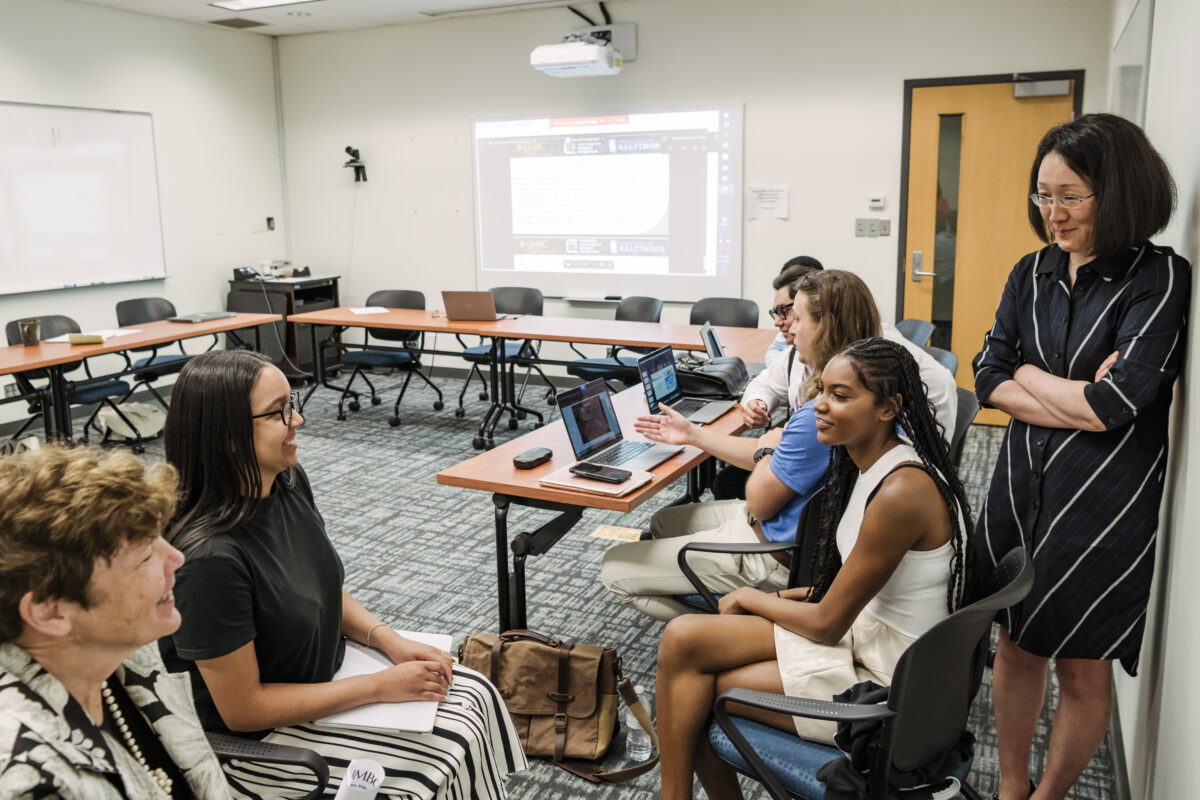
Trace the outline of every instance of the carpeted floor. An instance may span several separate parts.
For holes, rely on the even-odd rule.
[[[493,507],[490,494],[437,485],[435,472],[475,455],[470,442],[486,405],[470,390],[466,418],[455,418],[452,405],[462,383],[440,378],[448,408],[434,412],[432,391],[411,385],[400,413],[404,422],[397,428],[388,427],[396,380],[385,376],[376,383],[387,387],[383,406],[365,406],[342,422],[336,420],[336,394],[318,389],[308,405],[299,438],[301,459],[312,481],[318,504],[347,569],[347,587],[365,606],[397,627],[451,633],[457,643],[471,631],[496,631]],[[529,624],[531,628],[570,640],[619,646],[626,674],[652,691],[656,649],[662,625],[613,600],[598,580],[600,561],[608,542],[587,536],[600,523],[646,528],[651,513],[680,494],[670,489],[632,514],[592,511],[547,555],[531,558],[528,567]],[[511,778],[512,798],[652,798],[658,795],[657,770],[619,787],[589,784],[545,762],[537,762],[527,771]],[[986,797],[994,790],[997,771],[989,672],[973,709],[971,725],[978,738],[971,783]],[[976,426],[967,437],[963,474],[973,508],[978,508],[989,480],[1003,430]],[[1070,796],[1079,800],[1109,800],[1116,796],[1107,740]],[[549,513],[516,508],[510,514],[510,535],[536,528]],[[1048,731],[1043,720],[1031,774],[1040,776]],[[609,758],[609,768],[622,766],[623,733]],[[498,442],[526,432],[531,424],[526,421],[517,432],[498,431]],[[147,447],[147,458],[162,458],[160,440]],[[760,788],[747,782],[747,797],[766,797]]]

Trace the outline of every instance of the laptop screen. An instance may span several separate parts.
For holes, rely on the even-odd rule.
[[[652,414],[659,414],[659,402],[673,404],[681,395],[672,351],[670,347],[664,346],[638,359],[638,367],[649,409]]]
[[[710,323],[705,322],[700,331],[701,339],[709,358],[720,358],[724,356],[723,348],[718,338],[715,330]]]
[[[576,459],[582,459],[622,438],[619,424],[604,379],[596,379],[577,388],[558,394],[557,401]]]

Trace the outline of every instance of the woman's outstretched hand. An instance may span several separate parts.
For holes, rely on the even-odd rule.
[[[662,413],[655,415],[638,416],[634,424],[634,428],[639,434],[652,441],[674,444],[691,444],[693,430],[697,427],[680,414],[661,402],[658,407]]]

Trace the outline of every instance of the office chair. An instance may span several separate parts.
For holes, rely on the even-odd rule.
[[[305,768],[313,773],[317,785],[309,793],[302,796],[301,800],[315,800],[323,795],[328,784],[329,774],[328,766],[324,759],[315,752],[308,749],[273,743],[212,732],[206,732],[208,741],[218,759],[222,763],[235,760],[240,761],[297,765]]]
[[[908,340],[920,346],[926,346],[935,328],[932,322],[913,318],[909,318],[898,321],[895,326],[900,333]]]
[[[135,348],[129,352],[141,352],[150,351],[150,355],[133,362],[132,367],[139,369],[133,373],[135,389],[139,384],[145,387],[165,410],[170,406],[152,384],[162,376],[178,373],[191,357],[185,351],[182,340],[178,342],[179,354],[159,354],[157,345]],[[116,306],[116,315],[118,326],[123,328],[176,316],[175,306],[165,298],[150,297],[119,301]],[[210,350],[219,340],[215,334]]]
[[[399,407],[414,373],[438,394],[433,404],[435,411],[444,408],[444,399],[441,391],[421,368],[420,356],[424,345],[424,333],[420,331],[377,328],[365,328],[362,349],[345,349],[341,356],[341,365],[352,367],[352,372],[339,399],[337,418],[340,422],[347,418],[342,406],[347,397],[353,397],[349,404],[350,411],[358,411],[361,407],[351,386],[360,376],[370,389],[370,403],[379,406],[381,399],[364,371],[371,368],[403,370],[406,374],[394,407],[394,412],[387,422],[393,427],[400,426]],[[366,305],[400,309],[426,309],[425,298],[422,292],[411,290],[379,290],[367,297]],[[369,341],[371,337],[384,341],[398,342],[401,350],[371,348]]]
[[[957,375],[958,357],[953,353],[947,350],[933,346],[926,345],[922,345],[922,349],[932,356],[953,375]]]
[[[508,425],[509,429],[516,429],[518,419],[524,419],[529,412],[542,419],[541,413],[520,405],[531,372],[537,372],[547,389],[545,398],[551,405],[557,392],[554,386],[541,368],[537,359],[539,344],[529,339],[523,342],[505,341],[502,358],[508,365],[508,374],[499,376],[501,380],[507,380],[509,389],[515,389],[515,370],[518,366],[527,369],[521,389],[515,396]],[[539,289],[528,287],[496,287],[491,289],[496,311],[503,314],[521,316],[539,316],[543,315],[544,297]],[[467,388],[473,377],[478,376],[485,387],[479,394],[479,399],[484,400],[488,399],[487,383],[480,370],[480,365],[491,365],[493,361],[492,344],[487,342],[468,347],[459,335],[455,335],[464,347],[462,358],[473,364],[460,393],[455,415],[461,417],[465,414],[463,402]]]
[[[966,435],[980,408],[979,400],[973,391],[956,386],[957,404],[957,411],[954,431],[950,441],[950,453],[952,462],[956,469],[959,469],[964,449]]]
[[[130,446],[135,454],[144,452],[141,433],[113,399],[119,397],[121,403],[133,392],[129,382],[113,378],[93,378],[86,360],[63,368],[64,373],[77,370],[81,362],[87,376],[85,381],[69,382],[66,399],[69,406],[97,404],[83,427],[82,443],[88,443],[88,428],[95,427],[107,441],[108,433],[95,424],[96,417],[104,406],[110,407],[135,436]],[[49,384],[35,386],[32,381],[49,379],[48,370],[39,369],[17,373],[13,376],[21,392],[32,397],[29,403],[30,416],[12,438],[15,442],[34,421],[41,418],[44,403],[50,402]],[[72,318],[61,315],[38,316],[42,340],[58,337],[64,334],[82,332],[80,327]],[[5,330],[8,344],[14,345],[22,343],[17,320],[7,322]]]
[[[868,750],[867,797],[876,800],[893,796],[895,776],[922,766],[931,771],[942,768],[931,780],[953,776],[961,783],[961,792],[972,800],[981,800],[977,792],[965,782],[974,756],[968,752],[953,756],[965,729],[969,710],[982,678],[989,632],[996,613],[1021,601],[1031,589],[1034,573],[1025,550],[1019,546],[1008,553],[997,565],[983,590],[984,597],[940,621],[913,643],[899,659],[885,703],[859,704],[834,702],[826,698],[799,698],[742,689],[727,689],[714,704],[715,723],[709,727],[709,740],[716,754],[741,773],[764,784],[772,798],[824,799],[827,787],[815,774],[825,765],[843,758],[841,749],[800,738],[793,733],[731,715],[730,704],[739,704],[792,716],[859,723],[881,721],[877,751]]]
[[[690,325],[701,325],[707,322],[719,326],[758,328],[759,312],[757,304],[751,300],[741,298],[709,297],[697,301],[692,307],[690,313]]]
[[[568,373],[584,382],[598,378],[608,380],[618,380],[628,386],[638,383],[640,379],[637,369],[637,357],[619,356],[620,351],[624,350],[641,355],[651,352],[655,348],[645,347],[627,347],[616,345],[609,347],[607,355],[601,358],[588,357],[573,343],[569,343],[570,347],[582,357],[566,367]],[[631,296],[622,299],[616,309],[614,320],[659,323],[663,305],[659,298]]]

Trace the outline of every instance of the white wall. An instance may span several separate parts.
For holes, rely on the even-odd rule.
[[[506,115],[671,107],[716,103],[745,103],[745,181],[791,185],[791,218],[755,220],[745,222],[743,294],[760,302],[765,326],[770,281],[784,260],[801,252],[815,255],[828,266],[858,270],[872,287],[886,320],[894,315],[897,238],[854,239],[853,217],[869,215],[867,196],[886,193],[887,215],[897,222],[904,79],[1084,68],[1086,73],[1085,108],[1100,109],[1106,103],[1110,4],[1091,0],[962,4],[956,0],[924,0],[902,3],[765,0],[725,0],[610,2],[614,20],[638,23],[639,57],[616,77],[566,80],[545,77],[528,67],[528,53],[535,45],[556,41],[579,21],[565,9],[539,10],[361,31],[284,38],[280,44],[289,191],[295,260],[344,275],[343,298],[358,302],[375,288],[419,288],[436,307],[443,288],[471,288],[474,280],[471,120]],[[370,183],[355,185],[342,165],[347,144],[361,149]],[[686,319],[686,307],[669,308],[663,319]],[[568,313],[563,304],[551,303],[547,313]]]
[[[1171,442],[1172,452],[1157,551],[1157,574],[1148,618],[1139,677],[1130,678],[1117,669],[1117,695],[1133,800],[1194,797],[1200,780],[1200,764],[1195,755],[1195,743],[1200,740],[1200,692],[1194,679],[1200,658],[1200,630],[1196,626],[1197,571],[1200,567],[1200,502],[1188,479],[1200,473],[1200,400],[1188,385],[1200,366],[1200,327],[1196,323],[1200,285],[1193,270],[1191,327],[1188,338],[1188,365],[1177,387]],[[1179,206],[1171,226],[1156,240],[1173,247],[1195,266],[1200,262],[1200,151],[1195,132],[1200,128],[1200,99],[1191,79],[1200,74],[1200,58],[1195,45],[1200,39],[1200,5],[1193,0],[1155,0],[1145,130],[1171,166],[1179,191]]]
[[[63,313],[76,319],[84,328],[115,327],[115,304],[122,299],[145,296],[167,296],[182,312],[224,308],[224,289],[232,267],[283,256],[282,203],[271,39],[60,0],[0,0],[0,100],[8,101],[141,111],[153,114],[168,279],[159,281],[16,295],[0,295],[0,323],[28,315]],[[274,233],[252,233],[253,220],[274,215],[279,225]],[[0,406],[0,422],[24,416],[24,403]]]

